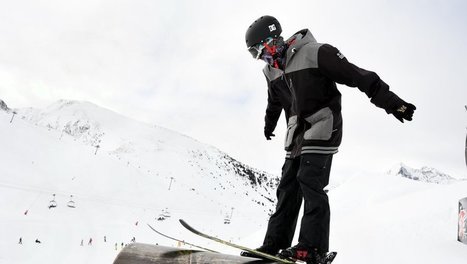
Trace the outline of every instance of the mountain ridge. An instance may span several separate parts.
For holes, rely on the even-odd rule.
[[[419,169],[412,168],[403,163],[400,163],[389,170],[387,174],[395,176],[399,176],[405,178],[415,181],[427,183],[440,184],[450,184],[459,181],[463,181],[467,179],[458,179],[453,177],[434,168],[428,167],[429,166],[424,166]]]

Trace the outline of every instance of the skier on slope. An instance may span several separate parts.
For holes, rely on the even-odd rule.
[[[327,195],[323,189],[328,183],[333,154],[337,153],[342,138],[341,94],[337,89],[336,82],[352,87],[356,87],[370,98],[372,103],[393,115],[400,121],[411,120],[415,109],[414,105],[406,102],[390,91],[388,86],[376,73],[362,69],[349,62],[339,50],[331,45],[318,43],[308,29],[301,30],[285,41],[281,36],[281,24],[272,16],[262,16],[249,27],[246,33],[246,43],[248,50],[254,58],[264,60],[267,64],[263,71],[267,79],[268,87],[285,84],[291,91],[292,104],[285,143],[286,160],[282,170],[282,176],[277,192],[278,202],[275,213],[271,216],[263,245],[256,250],[273,255],[279,253],[280,257],[301,260],[314,264],[322,264],[329,249],[329,233],[330,211]],[[304,211],[297,245],[290,247],[292,242],[302,198],[305,202]]]

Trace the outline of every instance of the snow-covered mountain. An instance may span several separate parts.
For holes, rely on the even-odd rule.
[[[399,176],[409,179],[428,183],[443,184],[450,184],[459,180],[447,174],[441,172],[434,168],[426,167],[426,166],[419,169],[410,168],[410,167],[402,163],[389,170],[388,174],[392,175]]]
[[[193,186],[205,184],[206,178],[210,177],[216,185],[213,189],[233,190],[238,183],[251,189],[245,192],[252,192],[251,200],[257,204],[268,205],[264,207],[269,213],[273,209],[274,189],[279,179],[265,172],[256,170],[215,148],[199,142],[189,137],[167,129],[138,122],[88,102],[61,100],[43,109],[16,109],[19,117],[35,125],[59,132],[61,138],[65,135],[94,148],[98,152],[102,152],[114,156],[120,160],[126,160],[127,164],[136,164],[140,170],[142,165],[147,167],[146,173],[150,174],[163,175],[184,181],[186,176],[191,175]]]
[[[182,217],[201,230],[249,247],[256,247],[261,244],[270,212],[274,205],[274,194],[278,176],[255,170],[215,148],[170,130],[136,121],[88,102],[62,100],[44,109],[12,109],[8,112],[0,111],[0,235],[0,264],[7,263],[111,263],[123,246],[134,238],[137,242],[176,246],[180,246],[148,230],[147,222],[168,234],[224,253],[239,254],[236,250],[196,237],[181,227],[177,220]],[[440,263],[461,264],[467,260],[467,246],[456,241],[458,200],[467,196],[467,181],[455,180],[434,169],[412,169],[405,165],[398,165],[388,174],[383,171],[379,174],[351,171],[347,174],[332,173],[328,196],[332,210],[331,227],[331,249],[340,252],[334,264],[374,264],[413,263],[436,264]],[[18,113],[12,123],[12,110]],[[92,245],[87,244],[92,237]],[[36,238],[43,243],[35,243]]]

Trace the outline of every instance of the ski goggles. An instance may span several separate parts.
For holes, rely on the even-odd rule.
[[[260,59],[263,49],[264,49],[272,43],[273,43],[274,39],[271,37],[268,38],[260,43],[254,45],[248,48],[248,50],[253,57],[254,58],[257,60]]]

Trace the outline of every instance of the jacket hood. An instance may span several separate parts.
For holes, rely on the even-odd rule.
[[[298,49],[302,47],[304,45],[308,43],[317,43],[316,39],[315,38],[309,29],[305,29],[301,30],[296,33],[287,40],[287,42],[292,41],[295,39],[295,42],[288,48],[292,48]]]
[[[300,48],[307,44],[313,43],[317,43],[316,39],[315,39],[310,30],[306,29],[302,29],[294,34],[290,38],[286,40],[286,43],[291,43],[287,49],[286,54],[286,60],[284,61],[289,61]],[[268,64],[264,67],[263,71],[270,80],[274,80],[282,75],[283,71],[275,68]]]

